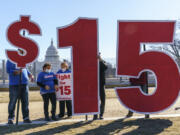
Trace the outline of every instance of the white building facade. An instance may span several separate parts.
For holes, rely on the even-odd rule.
[[[45,63],[49,63],[51,64],[52,72],[56,73],[60,68],[61,60],[60,62],[60,57],[58,53],[57,49],[53,44],[53,40],[51,40],[51,43],[49,47],[47,48],[45,57],[44,61],[40,62],[41,61],[37,61],[35,62],[36,70],[36,74],[37,74],[42,71],[42,68]]]

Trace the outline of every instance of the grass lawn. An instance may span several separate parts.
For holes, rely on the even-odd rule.
[[[31,102],[42,101],[42,98],[39,91],[30,91],[29,94],[29,101]],[[9,91],[0,91],[0,103],[8,103],[9,101]],[[116,98],[116,93],[115,95],[114,89],[110,89],[106,91],[106,97],[109,98]]]
[[[30,116],[31,120],[38,120],[44,118],[43,109],[43,103],[42,98],[39,92],[40,91],[30,91],[29,96],[29,106]],[[114,90],[107,90],[106,93],[106,99],[107,97],[106,104],[106,109],[105,116],[109,117],[114,116],[120,116],[122,109],[119,108],[120,104],[117,98],[116,97]],[[8,112],[8,110],[9,92],[0,92],[0,105],[2,109],[0,109],[0,123],[3,122],[7,122]],[[85,119],[85,118],[84,114],[83,116],[74,116],[73,119],[78,119],[80,118]],[[59,112],[59,104],[57,101],[57,105],[56,114],[60,113]],[[21,108],[20,109],[20,115],[19,120],[22,121],[22,119]],[[51,103],[49,106],[49,113],[51,108]],[[93,117],[89,115],[88,118],[92,118]],[[112,107],[113,105],[115,110],[112,109]],[[123,110],[127,111],[124,107]],[[21,105],[19,106],[21,107]],[[117,106],[119,107],[116,107]],[[109,113],[106,113],[107,112]]]
[[[8,126],[0,126],[0,135],[25,135],[23,134],[30,135],[54,135],[52,134],[73,135],[75,134],[80,135],[110,135],[108,134],[126,135],[180,135],[180,117],[166,118],[157,117],[159,118],[142,119],[131,119],[105,120],[100,120],[92,121],[92,116],[88,116],[89,121],[85,121],[85,116],[73,116],[72,120],[77,119],[84,119],[84,121],[73,122],[73,121],[68,122],[68,121],[64,122],[60,121],[55,123],[41,124],[24,125],[14,126],[16,125]],[[115,94],[114,90],[106,90],[106,105],[104,117],[106,118],[115,117],[123,117],[127,114],[128,110],[121,105],[118,100]],[[43,111],[43,106],[42,99],[38,91],[30,91],[29,96],[30,103],[29,106],[30,112],[30,116],[31,120],[41,120],[44,118]],[[7,90],[6,92],[0,92],[0,122],[7,122],[8,113],[7,108],[9,99]],[[159,114],[180,114],[180,110],[173,109],[180,106],[180,100],[178,100],[174,106],[167,110]],[[19,120],[22,121],[21,109],[20,114]],[[145,115],[135,113],[135,117],[140,115],[143,116]],[[59,111],[58,104],[57,105],[57,115]],[[48,108],[51,109],[51,106]]]

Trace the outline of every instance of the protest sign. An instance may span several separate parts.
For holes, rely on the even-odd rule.
[[[71,80],[72,82],[71,78],[72,80],[71,75],[71,73],[59,73],[61,74],[56,74],[58,81],[58,90],[56,90],[56,98],[58,101],[65,100],[72,100],[72,85]]]

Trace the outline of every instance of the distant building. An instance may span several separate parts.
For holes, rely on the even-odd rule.
[[[106,78],[114,78],[116,73],[116,68],[112,66],[112,64],[108,62],[106,62],[108,68],[107,69],[105,73]]]
[[[176,29],[180,29],[180,20],[179,18],[176,22]]]
[[[36,61],[35,64],[36,74],[42,71],[42,66],[45,64],[43,63],[47,63],[47,62],[51,64],[52,66],[52,72],[56,73],[60,68],[61,60],[60,62],[60,57],[58,53],[57,49],[53,44],[53,40],[51,40],[51,44],[50,45],[47,49],[46,51],[45,60],[41,62],[40,61]]]

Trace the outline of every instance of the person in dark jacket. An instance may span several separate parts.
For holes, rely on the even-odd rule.
[[[17,68],[16,65],[9,60],[7,60],[6,66],[6,70],[9,75],[9,99],[10,97],[8,108],[8,114],[9,112],[8,120],[8,124],[13,124],[13,121],[15,116],[14,111],[15,111],[15,107],[18,97],[21,99],[22,107],[22,112],[24,123],[31,123],[31,121],[29,118],[29,101],[28,96],[29,94],[28,81],[30,78],[32,82],[33,81],[33,77],[31,73],[25,68]],[[18,49],[19,53],[23,55],[24,53],[25,52],[21,49]],[[21,80],[19,79],[21,78]],[[21,77],[20,76],[21,74]]]
[[[100,102],[101,100],[100,109],[100,114],[99,119],[103,119],[103,116],[105,108],[105,97],[106,99],[104,84],[105,86],[105,71],[107,70],[107,66],[105,61],[103,60],[102,59],[100,55],[98,56],[99,62],[99,80],[100,78],[99,83],[99,87],[100,93],[99,91],[100,97]],[[95,120],[99,117],[97,115],[94,115],[93,120]]]
[[[58,116],[60,117],[58,118],[63,118],[65,113],[65,103],[67,108],[67,114],[69,119],[72,115],[72,100],[62,100],[60,101],[59,102],[59,106],[60,112]],[[61,63],[61,68],[57,73],[57,74],[66,73],[71,73],[70,69],[69,71],[69,67],[67,63],[68,62],[65,62]]]
[[[51,71],[51,65],[49,63],[45,63],[43,66],[43,71],[39,73],[37,80],[37,84],[40,88],[40,93],[42,96],[44,103],[44,111],[45,119],[46,121],[50,121],[48,109],[49,104],[49,100],[51,101],[52,107],[51,113],[52,115],[52,120],[56,121],[57,119],[55,115],[56,111],[56,97],[55,90],[58,89],[58,82],[54,73],[52,72]]]

